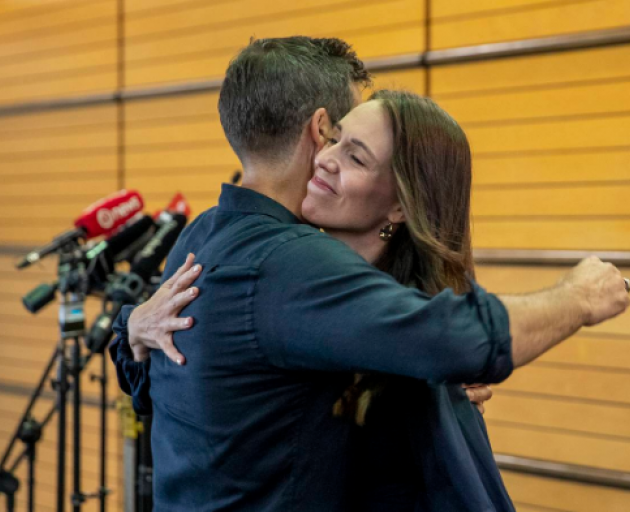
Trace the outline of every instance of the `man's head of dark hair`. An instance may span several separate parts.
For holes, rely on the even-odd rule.
[[[220,119],[227,138],[239,158],[256,155],[265,158],[281,157],[291,152],[296,144],[305,125],[318,108],[325,107],[333,123],[342,118],[353,106],[355,98],[351,84],[368,85],[370,80],[369,74],[348,44],[338,39],[319,39],[298,36],[294,37],[254,40],[236,56],[229,66],[220,92],[219,105]]]

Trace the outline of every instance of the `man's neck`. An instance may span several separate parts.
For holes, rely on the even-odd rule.
[[[253,190],[270,198],[281,204],[299,218],[302,219],[302,203],[306,195],[306,187],[311,175],[311,167],[310,158],[298,155],[283,164],[278,165],[260,162],[243,162],[243,176],[242,187]]]

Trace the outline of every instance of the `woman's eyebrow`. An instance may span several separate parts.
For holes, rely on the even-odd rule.
[[[366,144],[360,140],[355,138],[351,138],[350,142],[360,147],[366,151],[370,157],[376,161],[377,161],[376,157]],[[341,124],[337,123],[334,125],[334,129],[339,130],[337,131],[342,132],[342,128]]]

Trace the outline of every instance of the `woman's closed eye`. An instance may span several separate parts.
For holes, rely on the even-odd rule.
[[[364,166],[364,164],[359,158],[354,155],[350,155],[351,159],[356,163],[361,166]]]

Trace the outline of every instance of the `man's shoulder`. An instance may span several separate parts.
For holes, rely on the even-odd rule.
[[[360,268],[374,271],[374,267],[365,261],[359,254],[344,243],[317,229],[307,225],[302,225],[286,231],[280,235],[265,260],[265,265],[267,269],[274,267],[279,269],[291,267],[303,268],[305,272],[315,271],[322,268],[326,268],[334,273],[338,271],[345,272],[351,268],[356,269]]]

